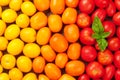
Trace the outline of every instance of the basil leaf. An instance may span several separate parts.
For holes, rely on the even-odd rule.
[[[110,34],[110,32],[104,32],[102,33],[101,34],[102,39],[103,38],[107,38]]]
[[[99,18],[96,16],[94,19],[94,20],[92,24],[92,30],[96,33],[100,33],[104,32],[104,29],[102,24]]]
[[[104,51],[108,45],[108,44],[106,40],[107,39],[98,39],[97,42],[99,47],[101,51]]]
[[[99,39],[103,38],[100,36],[102,35],[97,34],[99,33],[94,33],[93,35],[92,33],[92,38]]]

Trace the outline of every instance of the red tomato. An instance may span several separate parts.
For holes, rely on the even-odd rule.
[[[97,9],[93,12],[91,19],[92,17],[92,21],[93,21],[95,16],[98,16],[102,22],[103,21],[104,21],[105,18],[107,13],[106,12],[104,9],[99,9],[101,8]]]
[[[104,31],[106,32],[110,32],[110,35],[107,37],[113,37],[113,36],[115,33],[116,28],[114,23],[111,21],[107,21],[109,20],[103,22]]]
[[[81,43],[88,45],[92,45],[95,44],[95,39],[93,38],[92,37],[93,32],[91,28],[85,28],[81,30],[80,35],[80,39]]]
[[[119,39],[120,39],[120,26],[118,27],[117,28],[116,34]]]
[[[97,52],[95,48],[91,46],[83,46],[81,50],[81,56],[82,60],[87,61],[85,62],[90,62],[95,60],[97,56]]]
[[[108,49],[107,49],[103,52],[98,52],[98,62],[99,62],[103,65],[107,65],[112,63],[113,61],[113,56],[112,52]]]
[[[109,4],[109,0],[94,0],[97,7],[102,8],[106,8],[108,5]]]
[[[97,42],[95,44],[95,48],[96,50],[100,50],[100,49]]]
[[[119,50],[120,46],[120,41],[118,37],[113,37],[109,39],[108,42],[108,48],[113,51]]]
[[[116,8],[115,3],[111,0],[109,3],[108,7],[106,9],[107,15],[111,17],[116,13]]]
[[[80,0],[79,3],[79,10],[82,12],[89,14],[94,10],[95,6],[94,0]]]
[[[116,8],[119,10],[120,10],[120,0],[114,0]]]
[[[117,68],[120,68],[120,49],[118,52],[117,50],[114,54],[114,63]]]
[[[90,80],[89,76],[86,74],[81,74],[83,75],[79,76],[78,80]]]
[[[113,77],[115,73],[115,66],[113,65],[109,65],[105,67],[105,75],[103,76],[103,80],[112,80]]]
[[[120,25],[120,12],[118,12],[113,15],[113,20],[116,25]]]
[[[80,13],[77,18],[77,23],[80,28],[90,27],[91,23],[91,19],[89,15],[85,13]]]
[[[99,63],[95,61],[94,62],[90,62],[87,66],[86,68],[86,72],[88,75],[89,76],[94,79],[98,79],[102,77],[103,77],[104,73],[104,69],[102,65]]]
[[[115,73],[115,80],[120,80],[120,69],[117,69]]]

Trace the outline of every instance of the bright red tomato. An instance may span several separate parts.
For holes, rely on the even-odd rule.
[[[114,63],[117,68],[120,68],[120,49],[118,52],[117,50],[114,54]]]
[[[89,15],[85,13],[80,13],[77,18],[77,23],[80,28],[83,28],[90,27],[91,23],[91,19]]]
[[[82,12],[89,14],[94,10],[95,6],[94,0],[80,0],[79,3],[79,10]]]
[[[90,80],[89,76],[86,74],[81,74],[83,75],[79,76],[78,80]]]
[[[109,4],[109,0],[94,0],[97,7],[102,8],[106,8]]]
[[[87,62],[90,62],[95,60],[97,56],[97,52],[95,48],[91,46],[83,46],[81,50],[81,59]]]
[[[107,13],[106,12],[104,9],[99,9],[101,8],[97,9],[93,12],[91,19],[92,17],[92,21],[93,21],[95,16],[98,16],[102,22],[103,21],[104,21],[105,18]]]
[[[103,22],[104,31],[106,32],[110,32],[110,35],[107,37],[113,37],[115,33],[116,28],[114,23],[111,21],[107,21],[109,20]]]
[[[116,25],[120,25],[120,11],[116,13],[113,15],[113,20]]]
[[[118,27],[117,28],[116,34],[119,39],[120,39],[120,26]]]
[[[111,37],[113,38],[108,39],[108,48],[112,51],[114,51],[119,50],[120,46],[120,41],[118,37]]]
[[[98,52],[98,62],[102,64],[103,65],[107,65],[112,63],[113,61],[113,56],[112,52],[108,49],[106,49],[106,50],[102,52]]]
[[[80,42],[87,45],[91,45],[95,44],[95,39],[93,38],[92,37],[93,32],[91,28],[85,28],[81,30],[80,33]]]
[[[119,11],[120,9],[120,0],[114,0],[115,4],[115,5]]]
[[[88,63],[87,67],[86,68],[86,72],[88,75],[89,76],[94,79],[98,79],[102,77],[103,77],[104,73],[104,69],[102,65],[98,62],[95,61],[93,62]]]
[[[113,65],[109,65],[105,67],[105,75],[103,76],[103,80],[112,80],[113,77],[115,73],[115,66]]]
[[[117,69],[115,73],[115,80],[120,80],[120,69]]]

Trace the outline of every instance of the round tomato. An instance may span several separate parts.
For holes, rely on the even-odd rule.
[[[120,25],[120,12],[119,11],[117,12],[113,15],[113,20],[116,25]]]
[[[120,80],[120,69],[117,69],[115,73],[115,80]]]
[[[118,27],[117,28],[116,34],[119,39],[120,39],[120,26]]]
[[[117,68],[120,68],[120,49],[118,52],[117,50],[114,54],[114,63]]]
[[[119,10],[120,10],[120,0],[114,0],[116,8]]]
[[[86,74],[81,74],[83,75],[79,76],[78,80],[90,80],[89,76]]]
[[[109,4],[109,0],[94,0],[97,7],[102,8],[106,8]]]

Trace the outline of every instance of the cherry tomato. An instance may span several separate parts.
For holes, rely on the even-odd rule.
[[[94,10],[95,6],[94,0],[80,0],[79,3],[79,10],[82,12],[89,14]]]
[[[104,31],[106,32],[110,32],[110,35],[107,37],[113,37],[115,33],[116,28],[114,23],[111,21],[107,21],[109,20],[103,22]]]
[[[89,76],[86,74],[81,74],[83,75],[79,76],[78,80],[90,80]]]
[[[118,12],[116,12],[113,16],[113,20],[116,25],[120,25],[120,11]]]
[[[115,73],[115,80],[120,80],[120,69],[117,69]]]
[[[112,63],[113,61],[113,56],[112,52],[108,49],[104,50],[106,51],[98,52],[98,62],[102,64],[103,65],[107,65]]]
[[[120,0],[114,0],[116,8],[119,10],[120,10]]]
[[[97,56],[97,52],[95,48],[91,46],[83,46],[81,50],[81,56],[82,60],[87,61],[85,62],[90,62],[95,60]]]
[[[106,8],[109,4],[109,0],[94,0],[97,7],[102,8]]]
[[[105,75],[103,76],[103,80],[112,80],[113,77],[115,73],[115,66],[113,65],[109,65],[105,67]]]
[[[113,37],[109,39],[108,40],[108,47],[110,50],[115,51],[119,49],[120,47],[120,41],[118,37]]]
[[[118,27],[117,28],[116,34],[119,39],[120,39],[120,26]]]
[[[80,39],[81,43],[88,45],[92,45],[95,44],[95,39],[93,38],[92,37],[93,32],[91,28],[85,28],[81,30],[80,35]]]
[[[114,63],[117,68],[120,68],[120,50],[119,50],[115,52],[114,55]]]
[[[89,15],[85,13],[80,13],[77,18],[77,23],[80,28],[90,27],[91,23],[91,19]]]
[[[104,70],[103,66],[99,63],[95,61],[94,62],[90,62],[87,66],[86,68],[86,72],[88,75],[89,76],[94,79],[98,79],[102,77],[103,77],[105,71]]]
[[[105,18],[107,13],[106,12],[104,9],[99,9],[101,8],[96,9],[92,14],[92,18],[91,16],[93,22],[95,16],[98,16],[102,22],[103,21],[104,21]]]

